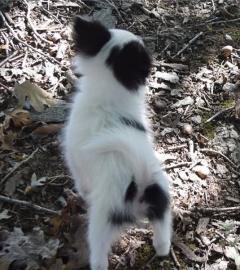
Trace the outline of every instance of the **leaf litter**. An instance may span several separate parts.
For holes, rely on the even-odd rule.
[[[10,200],[28,201],[29,205],[1,202],[0,207],[1,230],[0,240],[4,247],[0,253],[0,269],[63,269],[73,270],[86,266],[88,261],[88,249],[86,241],[87,217],[83,201],[73,193],[73,182],[63,164],[59,148],[61,141],[59,136],[67,116],[73,83],[76,78],[71,74],[69,60],[72,55],[72,44],[69,24],[73,15],[79,13],[101,19],[107,25],[130,30],[141,36],[154,55],[154,66],[149,81],[149,89],[147,96],[156,148],[164,166],[172,177],[172,195],[174,214],[174,230],[176,235],[170,257],[161,259],[154,255],[151,239],[153,233],[147,223],[143,229],[132,228],[114,245],[110,260],[110,269],[239,269],[239,196],[240,192],[239,171],[240,148],[239,123],[240,112],[239,83],[239,23],[237,15],[238,6],[237,1],[198,1],[191,3],[162,1],[158,3],[151,1],[94,1],[67,1],[34,3],[30,11],[32,26],[25,20],[27,7],[13,3],[11,10],[4,10],[4,17],[8,17],[7,23],[19,37],[34,49],[15,39],[13,33],[6,24],[0,39],[4,46],[0,47],[1,67],[0,90],[2,94],[0,100],[0,177],[5,180],[1,184],[1,193]],[[5,253],[7,241],[11,243],[9,248],[10,252]],[[31,204],[39,206],[42,211],[30,207]],[[13,56],[5,60],[10,52]],[[48,209],[54,212],[44,212]]]

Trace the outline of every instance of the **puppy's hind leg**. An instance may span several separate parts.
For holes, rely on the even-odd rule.
[[[89,226],[88,239],[90,251],[90,262],[91,270],[108,270],[108,254],[111,248],[111,244],[117,235],[117,231],[115,229],[108,220],[107,212],[100,209],[100,206],[95,203],[90,208],[89,222]]]
[[[147,215],[149,219],[153,226],[153,234],[154,232],[153,240],[153,244],[155,248],[156,252],[159,256],[165,256],[169,254],[171,243],[172,225],[171,218],[171,214],[169,202],[169,196],[166,189],[163,189],[158,183],[154,183],[154,184],[147,186],[144,192],[143,199],[147,205]]]
[[[172,227],[171,214],[169,209],[167,209],[162,219],[156,219],[152,221],[154,235],[153,236],[153,245],[156,251],[157,255],[161,256],[165,256],[169,254],[171,243]]]

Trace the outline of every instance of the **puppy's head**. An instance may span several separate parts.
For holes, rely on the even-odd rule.
[[[76,17],[74,22],[73,35],[76,53],[76,59],[77,59],[75,67],[78,68],[78,62],[82,63],[80,73],[84,74],[92,72],[91,69],[111,69],[115,79],[130,91],[136,91],[140,86],[145,84],[145,80],[149,74],[151,67],[151,59],[145,48],[141,39],[128,31],[116,29],[109,30],[99,22],[93,21],[87,21],[80,17]]]

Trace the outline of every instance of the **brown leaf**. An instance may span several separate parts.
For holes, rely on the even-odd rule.
[[[62,124],[47,124],[49,125],[44,125],[35,129],[34,131],[33,129],[32,135],[37,136],[44,136],[53,135],[57,133],[62,129],[64,125]]]
[[[32,121],[30,115],[28,111],[20,109],[15,109],[14,111],[9,114],[13,123],[16,128],[20,128],[28,125],[31,124]]]
[[[18,103],[21,108],[23,108],[25,104],[26,98],[28,98],[30,103],[32,106],[36,111],[40,112],[44,110],[44,105],[51,106],[55,104],[56,104],[56,100],[54,100],[50,94],[35,84],[33,84],[29,81],[25,81],[24,83],[20,84],[15,87],[15,94],[18,99]]]

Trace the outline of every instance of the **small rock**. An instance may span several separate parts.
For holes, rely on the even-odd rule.
[[[228,34],[225,34],[225,37],[226,41],[233,41],[232,37]]]
[[[191,119],[194,123],[199,124],[201,124],[202,120],[201,116],[200,115],[196,115],[196,116],[191,117]]]
[[[183,90],[181,89],[172,89],[171,92],[171,96],[183,97],[182,96],[182,94]]]
[[[201,236],[201,239],[203,243],[205,246],[209,246],[211,243],[210,239],[209,238],[205,236]]]
[[[188,176],[185,171],[182,171],[178,172],[179,176],[183,181],[187,181],[188,180]]]
[[[178,101],[174,104],[172,106],[173,108],[177,108],[182,106],[193,105],[194,103],[194,99],[192,97],[188,96],[183,99]]]
[[[193,182],[200,182],[201,181],[201,177],[200,179],[195,173],[190,173],[189,176],[189,180]]]
[[[198,222],[197,228],[196,229],[196,233],[200,235],[200,234],[205,232],[208,224],[209,224],[210,219],[208,218],[200,218]]]
[[[156,77],[165,81],[168,81],[174,84],[178,83],[179,82],[179,78],[177,74],[174,72],[172,72],[170,73],[157,71],[155,74],[155,78]]]
[[[197,167],[196,165],[193,169],[194,172],[202,179],[203,179],[207,178],[210,173],[210,171],[208,167],[199,165]]]
[[[229,45],[224,47],[221,49],[224,59],[225,58],[231,57],[230,56],[233,50],[233,47]]]
[[[228,82],[224,84],[223,87],[223,91],[230,92],[234,92],[236,88],[236,85],[232,83],[228,83]]]
[[[165,101],[161,100],[156,100],[155,103],[156,108],[158,109],[162,109],[166,108],[167,104]]]
[[[177,186],[182,186],[183,184],[180,178],[176,177],[174,180],[173,184]]]
[[[197,97],[196,100],[196,105],[198,106],[200,106],[204,107],[205,105],[205,101],[199,97]]]
[[[223,247],[219,245],[215,244],[212,245],[213,250],[217,253],[223,254]]]
[[[191,125],[189,124],[184,124],[182,128],[182,130],[184,134],[191,135],[193,133],[193,129]]]

